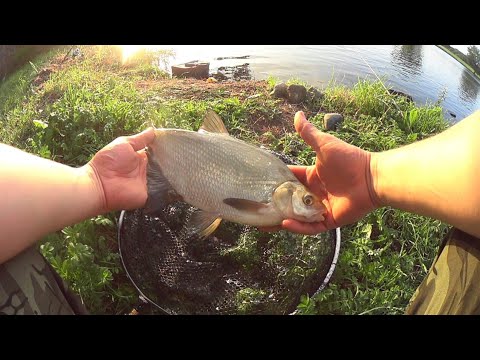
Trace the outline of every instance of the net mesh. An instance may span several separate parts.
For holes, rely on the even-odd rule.
[[[265,233],[251,227],[224,221],[212,235],[202,240],[186,231],[186,223],[196,208],[180,202],[170,205],[154,215],[145,215],[142,209],[123,211],[119,228],[119,243],[123,264],[132,282],[151,301],[167,313],[174,314],[287,314],[294,311],[303,294],[313,294],[323,282],[332,263],[336,244],[334,231],[312,236],[299,235],[284,231]],[[291,159],[276,153],[285,163],[294,164]]]

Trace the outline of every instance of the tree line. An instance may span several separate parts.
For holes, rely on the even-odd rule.
[[[443,46],[453,53],[458,57],[471,66],[474,71],[476,74],[480,74],[480,49],[478,48],[474,45],[469,46],[467,49],[467,53],[466,55],[457,49],[454,48],[449,45],[441,45]]]

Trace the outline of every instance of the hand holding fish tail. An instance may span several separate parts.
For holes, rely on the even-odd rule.
[[[130,136],[119,137],[99,151],[87,165],[91,170],[92,177],[98,188],[102,211],[105,212],[124,209],[133,209],[143,207],[147,198],[146,176],[147,156],[144,148],[154,140],[154,129],[150,128],[138,134]]]
[[[114,210],[138,208],[144,206],[147,197],[146,182],[146,155],[144,149],[154,138],[153,128],[139,134],[118,138],[98,152],[89,163],[81,167],[73,167],[33,155],[10,146],[0,143],[0,189],[3,195],[0,211],[0,264],[24,250],[47,234],[92,217]]]

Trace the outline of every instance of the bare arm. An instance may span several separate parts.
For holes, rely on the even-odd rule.
[[[145,147],[154,137],[151,129],[135,136],[119,138],[97,153],[91,162],[80,168],[74,168],[32,155],[9,146],[0,144],[0,229],[0,264],[22,251],[46,234],[59,230],[64,227],[112,210],[129,209],[143,206],[147,198],[145,173],[146,155],[139,150]]]
[[[101,212],[101,203],[100,192],[88,168],[73,168],[45,159],[40,158],[5,145],[0,145],[0,188],[3,195],[0,204],[0,264],[27,247],[43,236],[71,224],[95,215]]]
[[[331,135],[321,132],[308,122],[302,112],[295,114],[295,126],[297,131],[317,154],[315,166],[290,167],[296,176],[310,189],[326,199],[328,212],[325,221],[318,223],[305,224],[294,220],[284,220],[282,227],[290,231],[308,234],[314,234],[358,221],[369,212],[381,206],[388,206],[441,220],[474,236],[480,237],[480,111],[478,111],[442,133],[425,140],[389,151],[377,153],[368,152],[345,142]]]
[[[386,152],[372,154],[370,167],[372,172],[372,178],[378,205],[389,206],[441,220],[475,236],[480,237],[480,110],[472,115],[438,135],[416,143]]]

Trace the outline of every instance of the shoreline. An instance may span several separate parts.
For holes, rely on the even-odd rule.
[[[442,50],[456,60],[462,64],[476,79],[480,81],[480,74],[476,73],[470,65],[465,62],[460,58],[453,53],[448,49],[441,45],[436,45],[438,48]]]

